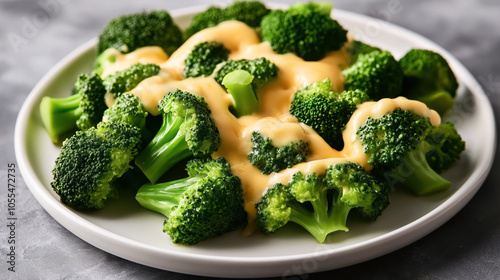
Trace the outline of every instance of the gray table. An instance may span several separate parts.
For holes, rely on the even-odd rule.
[[[0,279],[198,279],[196,277],[159,270],[127,261],[102,251],[84,242],[61,226],[45,212],[28,190],[18,173],[17,184],[16,273],[7,272],[7,262],[9,230],[7,226],[7,165],[15,162],[13,147],[13,133],[16,116],[26,96],[44,74],[57,62],[72,50],[96,35],[109,19],[117,15],[146,9],[161,8],[174,9],[208,2],[199,0],[171,1],[137,1],[121,5],[125,1],[17,0],[0,0],[0,129],[0,214]],[[500,190],[499,163],[496,159],[492,172],[478,193],[467,206],[448,222],[424,238],[400,250],[364,263],[341,269],[301,276],[296,278],[380,279],[500,279]],[[500,13],[500,2],[493,0],[470,1],[466,0],[444,1],[358,1],[338,0],[333,2],[337,8],[377,17],[414,31],[434,41],[449,51],[463,63],[479,81],[488,95],[496,111],[500,110],[500,30],[498,20]]]

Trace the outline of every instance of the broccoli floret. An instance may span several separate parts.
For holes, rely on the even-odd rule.
[[[231,20],[235,20],[243,22],[251,27],[257,28],[260,24],[263,17],[269,14],[270,10],[262,3],[258,1],[235,1],[224,9],[224,13],[227,19]]]
[[[381,51],[381,49],[377,47],[373,46],[361,41],[357,40],[354,40],[349,43],[347,50],[349,62],[349,66],[350,65],[354,64],[357,60],[360,54],[365,54],[369,53],[373,51]]]
[[[301,172],[295,173],[289,185],[277,184],[270,188],[256,205],[257,211],[257,225],[265,234],[273,233],[289,222],[296,223],[304,228],[322,243],[330,233],[337,231],[349,231],[346,224],[348,216],[352,209],[359,211],[363,217],[373,220],[378,217],[388,204],[388,187],[384,182],[369,174],[358,164],[351,163],[335,164],[329,167],[324,177],[314,174],[305,175]]]
[[[277,146],[273,144],[273,140],[269,137],[265,137],[260,131],[254,131],[251,136],[252,148],[248,156],[248,160],[265,174],[269,174],[274,172],[278,172],[302,162],[305,162],[310,151],[309,144],[301,140],[281,146]]]
[[[432,169],[439,173],[447,169],[455,162],[460,159],[461,154],[465,149],[465,143],[456,129],[453,123],[449,122],[445,122],[434,128],[430,131],[425,140],[429,146],[426,156],[428,162]]]
[[[131,168],[130,163],[137,153],[137,147],[140,143],[140,133],[137,127],[122,123],[115,123],[101,122],[97,126],[84,131],[80,131],[63,142],[60,154],[56,160],[53,172],[53,180],[50,185],[60,197],[61,201],[69,206],[79,210],[94,210],[103,209],[106,198],[115,196],[117,190],[113,182]]]
[[[138,13],[120,16],[113,18],[104,28],[102,32],[99,36],[97,47],[97,54],[99,55],[110,48],[116,49],[123,53],[128,53],[145,46],[159,46],[170,56],[183,42],[183,36],[182,32],[174,22],[172,18],[168,12],[164,10],[157,10],[155,11]]]
[[[430,167],[426,157],[426,145],[424,140],[433,127],[429,119],[416,114],[410,111],[397,108],[397,109],[378,118],[373,118],[369,117],[365,123],[360,126],[356,132],[364,148],[364,151],[369,157],[368,163],[374,166],[372,172],[392,182],[397,186],[400,186],[418,195],[422,195],[436,192],[448,189],[451,183],[443,178]]]
[[[233,103],[231,109],[233,109],[235,115],[239,117],[242,116],[249,115],[259,110],[259,104],[255,93],[252,87],[252,82],[255,77],[246,71],[242,70],[234,70],[225,76],[222,81],[222,85],[227,88],[228,93],[233,97]]]
[[[306,3],[298,2],[297,3],[289,7],[289,11],[293,13],[299,13],[316,12],[329,16],[331,13],[333,6],[331,3],[325,2],[310,2]]]
[[[64,138],[78,129],[85,130],[96,125],[101,121],[104,112],[107,108],[104,97],[106,92],[101,79],[96,73],[90,74],[81,74],[76,81],[74,94],[65,98],[60,98],[44,97],[41,102],[40,107],[41,118],[45,128],[51,139],[54,143],[61,143]]]
[[[200,31],[207,28],[213,27],[226,20],[226,17],[224,13],[222,8],[214,6],[211,6],[206,10],[202,12],[195,15],[192,20],[189,26],[186,28],[185,33],[186,38],[188,38]]]
[[[229,163],[223,158],[215,160],[194,159],[188,162],[186,169],[188,173],[188,177],[172,181],[155,184],[147,184],[142,186],[137,193],[136,199],[143,207],[161,213],[167,217],[163,230],[170,235],[174,243],[193,245],[207,239],[233,230],[245,224],[246,216],[243,206],[242,192],[240,179],[232,174]]]
[[[203,42],[195,45],[185,61],[184,74],[185,78],[194,77],[201,77],[210,76],[213,72],[217,65],[227,60],[229,54],[229,50],[225,48],[222,44],[218,42],[213,41],[211,42]]]
[[[444,115],[454,106],[456,93],[458,86],[457,80],[452,70],[446,60],[439,54],[430,50],[418,49],[412,49],[403,56],[399,61],[404,74],[403,89],[404,96],[410,99],[418,100],[424,103],[430,108],[436,110],[440,115]]]
[[[208,156],[213,152],[218,149],[220,142],[220,135],[211,114],[210,110],[202,97],[196,96],[186,91],[177,89],[166,94],[160,102],[159,107],[164,122],[158,132],[151,141],[141,152],[135,159],[135,163],[139,167],[152,183],[156,182],[167,170],[180,161],[189,157],[194,156],[199,157]]]
[[[361,91],[357,90],[344,92],[340,94],[332,90],[332,82],[327,78],[322,81],[316,82],[299,89],[295,94],[294,98],[291,103],[289,112],[298,119],[298,121],[308,125],[314,129],[330,146],[338,150],[342,150],[343,144],[342,131],[343,131],[352,114],[356,109],[358,104],[368,101],[368,96]]]
[[[157,64],[145,64],[135,63],[125,70],[119,71],[115,73],[104,78],[103,83],[108,93],[112,93],[113,95],[118,96],[133,89],[143,80],[153,76],[158,75],[160,68]]]
[[[354,64],[343,71],[344,77],[345,78],[344,85],[345,90],[354,90],[358,89],[365,92],[371,99],[376,100],[384,98],[393,98],[401,95],[403,82],[403,73],[399,64],[389,51],[373,51],[365,54],[359,54],[357,60]]]
[[[245,23],[251,27],[258,27],[263,17],[269,13],[270,11],[264,4],[258,1],[236,1],[225,8],[222,8],[214,6],[209,7],[208,9],[194,16],[189,26],[185,32],[187,38],[204,29],[215,26],[224,21],[233,20],[237,20]]]
[[[114,104],[105,111],[103,117],[103,121],[115,123],[124,123],[129,124],[138,128],[142,131],[146,128],[146,118],[148,114],[143,105],[138,97],[132,94],[127,93],[121,95],[116,99]]]
[[[250,73],[254,78],[252,85],[254,92],[257,93],[262,86],[277,77],[279,69],[274,63],[265,58],[258,58],[251,60],[244,59],[238,60],[229,60],[219,69],[215,72],[214,78],[218,83],[222,85],[222,81],[227,74],[236,70],[244,70]]]
[[[285,11],[281,10],[273,10],[262,19],[260,27],[263,41],[269,42],[274,51],[280,54],[293,53],[307,61],[314,61],[323,58],[328,52],[340,49],[347,40],[347,31],[335,20],[330,17],[331,4],[328,10],[322,5],[311,3],[295,8],[291,8]]]

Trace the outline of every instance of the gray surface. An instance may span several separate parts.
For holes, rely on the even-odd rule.
[[[125,4],[121,1],[21,0],[12,1],[0,0],[0,129],[0,234],[0,279],[195,279],[196,277],[159,270],[130,262],[97,249],[78,238],[61,226],[45,212],[28,190],[18,173],[17,184],[16,273],[7,271],[7,244],[9,232],[7,226],[7,163],[16,163],[13,148],[13,130],[18,111],[29,92],[46,72],[65,55],[97,34],[102,27],[110,18],[119,14],[154,8],[172,9],[208,2],[204,1],[139,1]],[[492,172],[478,193],[466,207],[447,223],[426,237],[400,250],[368,262],[337,270],[300,276],[295,279],[317,278],[358,279],[500,279],[500,190],[499,165],[497,153]],[[500,4],[497,0],[470,1],[466,0],[444,1],[357,1],[339,0],[332,3],[338,8],[378,17],[419,33],[441,45],[459,59],[479,81],[488,95],[497,113],[500,108],[500,67],[498,51],[500,47],[500,29],[498,23]],[[12,44],[12,33],[23,37],[17,44]]]

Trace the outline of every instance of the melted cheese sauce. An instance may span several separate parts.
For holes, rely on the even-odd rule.
[[[158,115],[158,103],[165,94],[177,88],[188,91],[204,98],[210,109],[221,136],[221,147],[213,154],[213,158],[224,157],[231,165],[233,173],[241,179],[244,196],[244,201],[249,223],[245,233],[249,234],[256,229],[255,219],[256,213],[255,205],[268,188],[277,183],[286,184],[294,173],[300,171],[306,174],[323,174],[328,166],[337,163],[352,161],[370,169],[360,143],[356,139],[355,131],[369,117],[376,118],[399,107],[413,111],[418,114],[429,117],[434,125],[440,124],[439,115],[421,103],[403,98],[385,99],[378,102],[368,102],[361,105],[355,112],[344,132],[345,148],[341,151],[334,150],[315,132],[310,127],[300,123],[288,113],[290,104],[296,91],[300,88],[313,82],[320,81],[327,77],[332,81],[333,89],[339,92],[343,90],[342,69],[348,66],[348,58],[344,49],[329,53],[323,59],[313,62],[305,61],[292,54],[279,55],[274,53],[268,43],[262,43],[253,29],[242,23],[234,21],[228,21],[200,32],[191,37],[167,60],[164,55],[151,48],[141,48],[139,57],[157,60],[162,69],[159,75],[145,80],[130,92],[140,97],[146,108],[151,114]],[[183,79],[184,61],[195,45],[207,41],[219,41],[230,51],[230,59],[252,59],[265,57],[280,67],[278,77],[259,90],[261,105],[260,111],[249,116],[237,118],[228,110],[233,100],[212,77]],[[247,160],[251,147],[250,136],[255,129],[261,131],[264,135],[272,138],[275,145],[283,145],[291,141],[303,140],[309,143],[311,150],[308,161],[277,173],[265,175]],[[125,59],[117,61],[115,68],[127,68],[136,54],[131,54]]]
[[[124,70],[130,67],[133,63],[150,64],[148,63],[160,65],[168,60],[168,55],[164,52],[162,48],[155,46],[150,46],[148,47],[143,47],[136,50],[127,54],[123,54],[116,49],[114,54],[116,58],[116,61],[105,69],[101,75],[102,79],[103,78],[116,72]]]

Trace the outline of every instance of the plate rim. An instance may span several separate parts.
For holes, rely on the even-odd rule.
[[[440,46],[419,34],[391,23],[383,22],[391,32],[431,46],[445,56],[462,83],[466,83],[471,90],[474,97],[478,98],[490,121],[492,134],[489,139],[492,144],[488,147],[491,152],[489,157],[482,160],[461,187],[434,209],[410,223],[381,235],[364,241],[338,248],[323,251],[315,254],[305,253],[288,256],[262,257],[236,257],[197,255],[176,251],[172,252],[133,240],[105,229],[81,217],[58,201],[43,184],[28,161],[27,151],[23,149],[26,142],[26,128],[31,114],[36,102],[54,77],[77,58],[95,46],[97,39],[93,38],[69,53],[46,73],[29,94],[22,106],[16,121],[14,137],[16,160],[26,184],[37,200],[48,213],[59,223],[86,242],[102,250],[137,263],[162,269],[183,273],[210,276],[248,277],[252,276],[276,276],[282,274],[285,268],[310,258],[339,258],[339,255],[346,255],[349,260],[331,265],[319,264],[317,271],[333,269],[362,262],[388,253],[403,247],[423,237],[439,227],[465,206],[480,188],[487,176],[493,163],[496,146],[496,137],[495,120],[492,107],[484,91],[477,81],[461,62]],[[379,20],[368,16],[335,8],[332,14],[363,22]],[[200,5],[169,11],[174,18],[188,15],[207,7],[207,5]],[[170,262],[152,262],[145,257],[136,257],[132,251],[146,248],[148,255],[167,257]],[[203,262],[198,271],[186,270],[186,262]],[[237,265],[233,272],[221,271],[213,267],[226,264]],[[255,271],[254,264],[264,265],[265,269]],[[282,8],[288,5],[277,5],[266,3],[273,8]],[[416,225],[420,225],[418,233],[410,232]],[[94,240],[93,235],[99,235],[103,240]],[[363,251],[363,256],[353,257]]]

